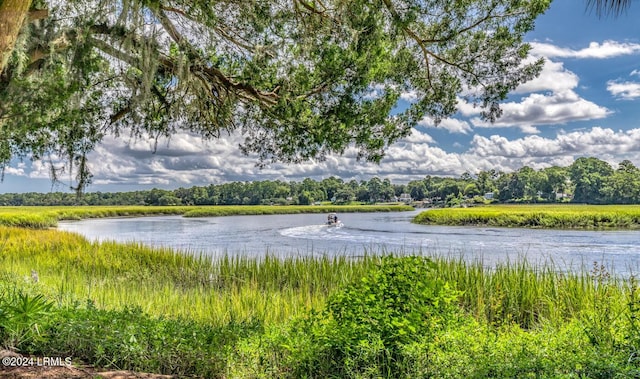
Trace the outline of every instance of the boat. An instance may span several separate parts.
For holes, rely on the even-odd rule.
[[[340,227],[344,224],[341,223],[343,222],[339,220],[336,213],[329,213],[327,219],[326,225],[330,226],[331,227]]]

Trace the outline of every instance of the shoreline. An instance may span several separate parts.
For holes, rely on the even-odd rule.
[[[532,229],[575,230],[640,230],[640,206],[618,205],[607,205],[587,206],[579,204],[573,205],[546,205],[494,205],[469,208],[445,208],[433,209],[422,212],[415,217],[412,222],[417,224],[428,225],[517,228]]]
[[[78,220],[94,218],[121,218],[155,216],[172,215],[180,215],[184,217],[219,217],[237,215],[253,215],[319,213],[337,212],[346,213],[412,211],[413,207],[401,204],[395,205],[326,205],[280,206],[244,205],[234,206],[157,206],[94,206],[16,207],[0,207],[0,226],[34,229],[44,229],[56,227],[59,220]]]

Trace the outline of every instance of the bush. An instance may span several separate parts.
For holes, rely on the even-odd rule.
[[[311,335],[311,342],[306,346],[313,351],[299,351],[297,376],[305,376],[312,372],[313,376],[364,377],[374,376],[393,377],[405,375],[410,367],[406,365],[405,346],[416,340],[431,336],[456,322],[459,310],[456,303],[459,293],[443,281],[434,277],[433,272],[435,265],[426,257],[384,257],[379,266],[361,279],[330,297],[325,310],[300,323],[298,327],[299,335]],[[304,343],[297,342],[298,347]]]

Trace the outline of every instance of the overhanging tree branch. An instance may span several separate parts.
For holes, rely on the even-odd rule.
[[[12,53],[19,34],[29,14],[29,10],[33,0],[3,0],[0,4],[0,75],[2,74],[7,64]]]

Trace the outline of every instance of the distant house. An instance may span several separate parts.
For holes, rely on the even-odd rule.
[[[409,203],[413,201],[413,200],[410,195],[411,194],[406,193],[402,193],[399,198],[399,201],[406,203]]]
[[[494,193],[492,192],[488,192],[484,194],[484,198],[487,200],[493,200],[494,198]]]

